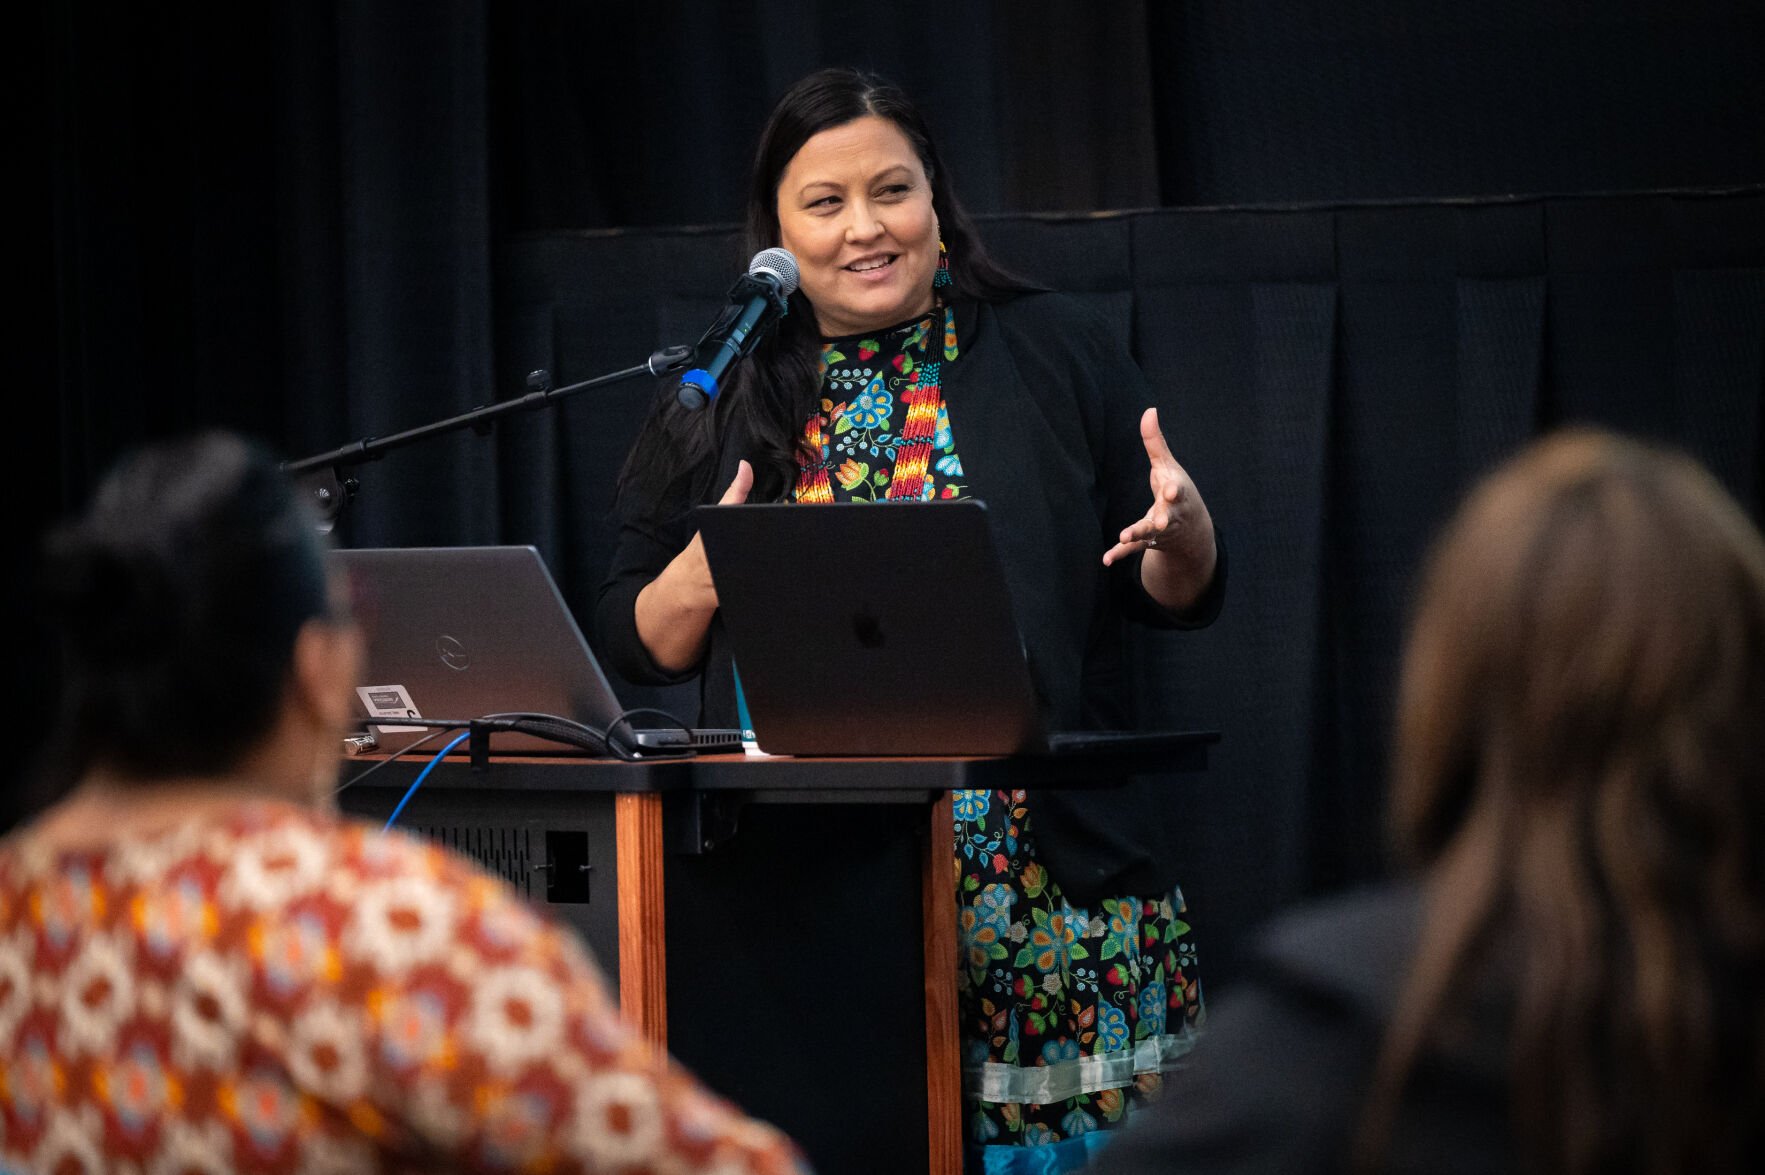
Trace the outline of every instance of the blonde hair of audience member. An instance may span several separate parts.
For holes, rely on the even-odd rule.
[[[1421,938],[1386,1037],[1356,1144],[1359,1167],[1375,1166],[1388,1140],[1406,1080],[1505,927],[1515,944],[1510,1089],[1517,1154],[1537,1170],[1735,1171],[1745,1162],[1765,1109],[1765,1022],[1758,994],[1765,971],[1765,543],[1738,505],[1691,459],[1600,431],[1572,430],[1540,442],[1478,486],[1439,541],[1428,566],[1402,669],[1390,814],[1394,842],[1427,879]]]

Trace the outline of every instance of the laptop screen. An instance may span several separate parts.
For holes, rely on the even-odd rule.
[[[775,754],[878,755],[992,755],[1030,752],[1046,747],[1044,719],[983,502],[971,500],[893,505],[845,504],[749,504],[700,508],[697,518],[760,750]]]
[[[388,719],[373,726],[381,749],[395,751],[434,730],[399,726],[398,716],[458,720],[518,712],[556,715],[604,730],[622,709],[564,599],[535,547],[505,546],[336,549],[329,556],[350,575],[367,646],[362,679],[356,692],[360,717]],[[512,731],[492,735],[492,750],[570,754],[569,744]]]

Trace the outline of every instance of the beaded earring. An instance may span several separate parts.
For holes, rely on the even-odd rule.
[[[934,289],[946,289],[953,285],[953,278],[949,270],[949,264],[948,251],[940,235],[938,265],[934,276],[933,285]]]

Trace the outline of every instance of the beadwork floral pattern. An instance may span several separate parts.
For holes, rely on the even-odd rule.
[[[804,440],[819,460],[803,462],[797,497],[803,500],[862,501],[965,497],[969,488],[941,396],[923,407],[929,415],[916,433],[907,427],[919,394],[939,388],[944,362],[956,359],[953,317],[946,313],[945,358],[940,360],[931,345],[939,325],[937,313],[866,337],[830,340],[821,347],[822,395],[819,412],[807,425]],[[906,495],[894,486],[903,476],[919,481],[918,489]]]
[[[1126,1122],[1134,1107],[1159,1094],[1163,1067],[1188,1047],[1204,1008],[1181,894],[1109,897],[1090,908],[1073,906],[1036,857],[1029,795],[1022,791],[957,791],[954,800],[958,890],[959,1000],[964,1029],[968,1142],[975,1147],[1047,1147]],[[1041,1103],[1025,1100],[990,1100],[983,1095],[988,1077],[1007,1088],[1047,1078],[1053,1088],[1078,1084],[1081,1061],[1110,1054],[1134,1057],[1121,1079]]]
[[[991,1172],[1049,1172],[1082,1166],[1084,1155],[1026,1148],[1083,1147],[1082,1136],[1119,1126],[1162,1088],[1162,1073],[1191,1045],[1203,1008],[1181,893],[1111,896],[1093,910],[1072,906],[1036,856],[1026,793],[970,790],[954,793],[960,1007],[968,1144],[987,1156],[969,1166]],[[945,310],[942,359],[932,345],[938,315],[867,338],[830,341],[822,349],[822,410],[807,423],[805,441],[818,460],[803,459],[795,498],[808,502],[901,500],[898,478],[921,478],[917,499],[964,497],[971,491],[941,394],[933,406],[917,393],[925,386],[941,386],[941,365],[959,358],[953,315]],[[903,434],[920,437],[911,472],[901,460]],[[1111,1067],[1101,1079],[1085,1067],[1098,1061]]]

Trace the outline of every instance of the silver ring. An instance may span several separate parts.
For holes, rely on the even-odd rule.
[[[1158,545],[1158,539],[1155,537],[1146,540],[1146,545],[1150,548],[1156,548]]]

